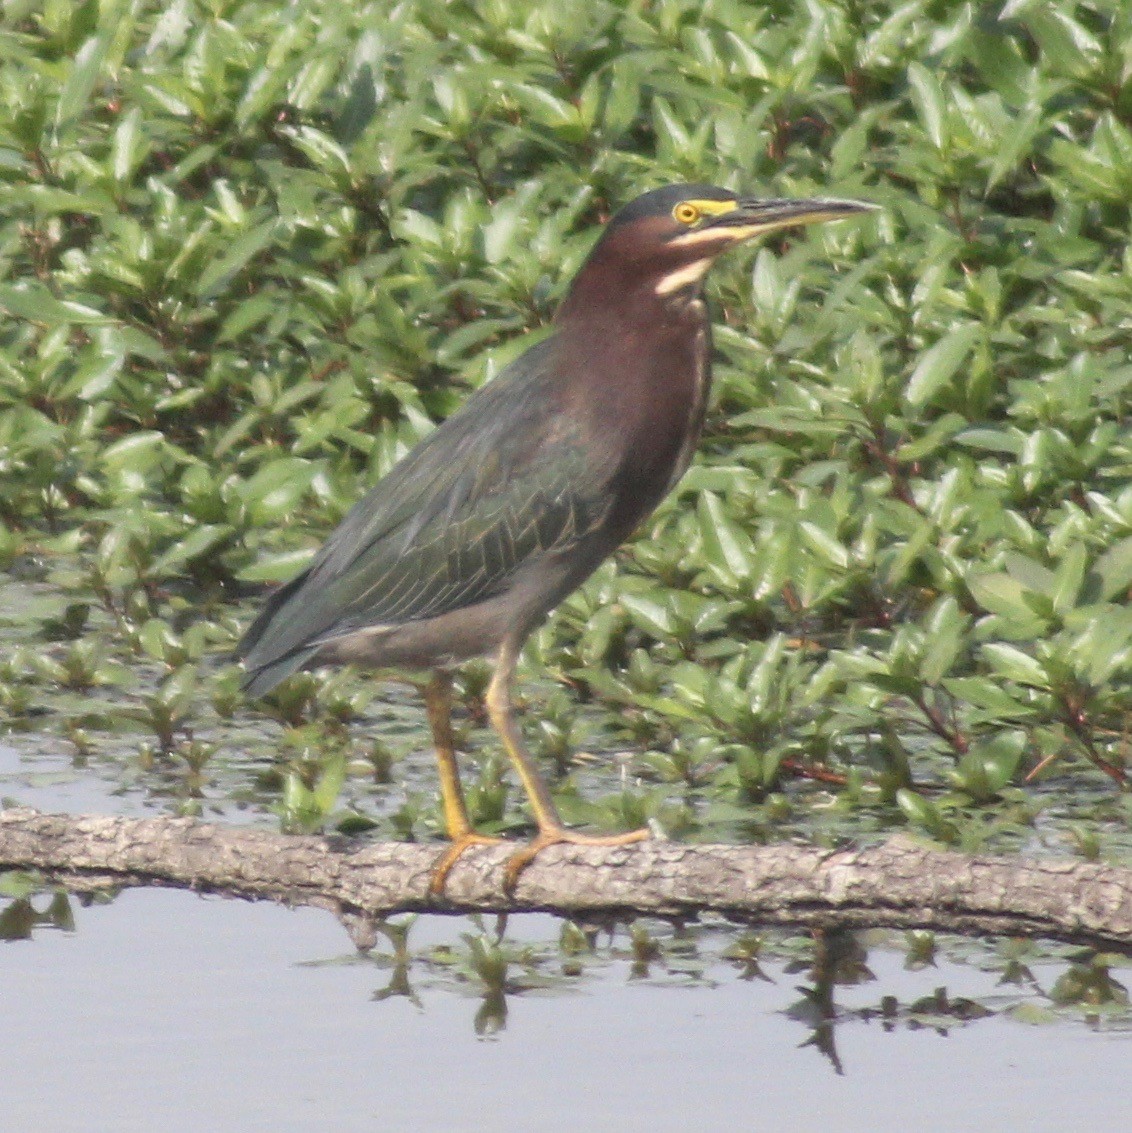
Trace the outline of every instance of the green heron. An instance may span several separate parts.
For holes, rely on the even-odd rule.
[[[520,650],[533,629],[616,548],[670,491],[690,462],[701,429],[711,374],[710,324],[701,285],[718,254],[768,231],[846,217],[874,206],[840,199],[751,199],[714,186],[689,184],[648,191],[615,214],[577,274],[557,312],[552,334],[515,360],[410,452],[351,510],[304,571],[274,592],[239,644],[248,694],[258,697],[303,666],[342,663],[433,673],[424,688],[450,845],[433,870],[432,889],[441,892],[449,869],[468,846],[497,841],[474,831],[462,793],[451,724],[451,666],[476,656],[494,657],[495,667],[486,695],[486,710],[525,789],[539,830],[533,841],[510,857],[504,877],[509,888],[541,848],[563,842],[617,846],[646,839],[648,830],[592,837],[567,829],[524,742],[512,710],[511,691]]]

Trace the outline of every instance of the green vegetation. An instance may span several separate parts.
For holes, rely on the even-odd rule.
[[[528,736],[554,768],[565,817],[611,825],[654,819],[676,837],[838,840],[903,826],[966,849],[1041,845],[1091,856],[1132,855],[1132,808],[1119,788],[1132,731],[1132,252],[1132,8],[1105,0],[973,4],[670,0],[626,4],[229,2],[9,0],[0,32],[0,594],[0,705],[17,747],[69,743],[75,758],[191,810],[235,804],[274,808],[296,830],[325,824],[425,837],[439,827],[422,717],[411,698],[349,673],[299,676],[263,707],[244,704],[226,655],[264,582],[284,578],[396,457],[542,330],[603,218],[641,189],[678,179],[717,181],[781,195],[829,192],[882,204],[876,218],[792,235],[721,263],[710,284],[717,317],[717,391],[698,463],[643,533],[564,606],[528,649]],[[522,825],[478,712],[483,668],[464,674],[473,810],[486,829]]]

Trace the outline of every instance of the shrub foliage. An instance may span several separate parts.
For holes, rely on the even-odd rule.
[[[81,750],[101,747],[96,735],[147,730],[200,794],[218,749],[234,761],[257,745],[226,719],[246,720],[230,666],[201,663],[230,647],[252,591],[291,572],[370,482],[546,325],[564,286],[610,211],[643,189],[672,180],[707,180],[769,193],[854,195],[884,206],[874,219],[797,233],[719,264],[710,287],[717,323],[716,395],[698,462],[644,532],[563,607],[530,648],[532,743],[566,772],[580,743],[630,751],[633,781],[614,793],[608,773],[573,770],[559,791],[577,818],[593,815],[594,799],[626,821],[652,816],[675,830],[758,832],[792,815],[817,838],[839,812],[878,825],[906,822],[947,841],[977,840],[998,822],[1031,832],[1049,781],[1055,810],[1092,791],[1117,840],[1127,837],[1128,813],[1106,785],[1125,765],[1132,705],[1132,252],[1132,8],[1105,0],[962,4],[936,0],[711,0],[535,5],[517,0],[384,3],[246,0],[12,0],[5,7],[0,78],[0,549],[13,649],[0,665],[0,699],[14,725],[68,731]],[[339,735],[342,720],[377,712],[351,677],[299,678],[269,709],[292,726],[271,760],[284,815],[328,814],[363,741]],[[475,788],[481,821],[506,823],[496,758],[484,758]],[[381,779],[391,757],[381,742],[365,758]],[[370,814],[374,801],[356,786],[350,808]],[[821,786],[791,785],[800,770]]]

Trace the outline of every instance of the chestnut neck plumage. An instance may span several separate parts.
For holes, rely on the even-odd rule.
[[[556,317],[561,347],[570,357],[571,384],[563,393],[580,419],[588,419],[594,450],[604,447],[619,514],[616,527],[630,529],[655,507],[686,468],[699,437],[710,380],[710,324],[699,278],[669,289],[663,284],[694,261],[686,252],[658,250],[650,241],[648,257],[634,257],[632,245],[620,245],[615,232],[608,234],[580,270]]]

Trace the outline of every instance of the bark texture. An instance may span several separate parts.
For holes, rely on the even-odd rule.
[[[502,891],[503,866],[512,848],[493,846],[471,849],[450,872],[444,899],[429,895],[429,876],[442,848],[435,845],[360,842],[334,837],[298,836],[170,818],[135,819],[47,814],[25,809],[0,810],[0,868],[37,869],[75,891],[150,885],[168,886],[331,909],[350,925],[360,946],[371,934],[365,929],[376,917],[407,910],[442,912],[545,910],[582,918],[615,915],[692,916],[706,911],[765,925],[916,928],[970,934],[1039,935],[1124,950],[1132,949],[1132,869],[1071,860],[970,856],[928,848],[902,836],[865,850],[831,851],[794,845],[746,846],[650,842],[624,847],[555,846],[543,852],[523,874],[512,897]]]

